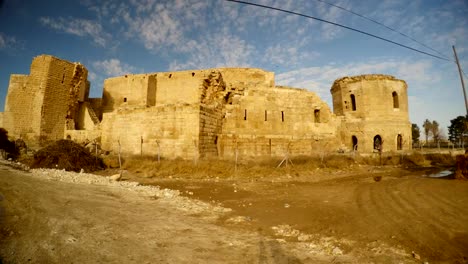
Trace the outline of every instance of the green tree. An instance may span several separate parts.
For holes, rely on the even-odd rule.
[[[413,122],[412,127],[412,136],[413,144],[417,144],[419,142],[420,134],[420,129],[417,124],[414,124]]]
[[[451,124],[448,128],[449,140],[453,143],[460,142],[463,138],[463,134],[467,132],[468,130],[468,118],[464,116],[459,116],[451,120]]]
[[[428,138],[432,129],[432,122],[427,119],[426,119],[423,124],[424,132],[425,136],[426,144],[428,143]]]

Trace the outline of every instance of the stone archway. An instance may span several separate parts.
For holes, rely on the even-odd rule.
[[[353,151],[357,151],[358,147],[358,139],[357,137],[353,135],[352,138],[352,143]]]
[[[380,135],[376,135],[373,140],[373,149],[379,151],[383,150],[382,149],[383,142],[381,137]]]
[[[397,137],[397,150],[402,150],[403,148],[403,139],[401,134],[398,134]]]

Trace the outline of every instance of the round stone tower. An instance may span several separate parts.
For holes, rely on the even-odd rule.
[[[411,149],[411,124],[409,120],[408,107],[407,85],[405,81],[397,79],[394,76],[374,74],[340,78],[335,81],[331,89],[333,100],[334,113],[342,119],[341,126],[339,132],[342,142],[348,149],[363,152],[394,151],[405,150]]]

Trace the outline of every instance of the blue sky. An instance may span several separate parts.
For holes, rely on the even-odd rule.
[[[10,73],[28,74],[32,57],[42,54],[49,54],[68,60],[82,63],[88,68],[91,85],[91,97],[101,97],[103,79],[128,73],[141,73],[217,67],[254,67],[276,72],[276,84],[308,89],[317,93],[331,106],[331,96],[329,90],[334,80],[345,76],[374,73],[390,74],[408,82],[410,120],[420,126],[425,118],[438,121],[446,132],[451,119],[466,113],[459,76],[455,63],[437,59],[376,39],[316,21],[271,10],[220,0],[192,0],[68,1],[51,0],[38,1],[28,0],[0,1],[0,109],[3,109]],[[463,70],[468,74],[468,0],[415,0],[411,1],[403,0],[326,0],[331,3],[350,9],[398,30],[439,51],[453,60],[452,44],[456,46]],[[434,52],[396,33],[339,9],[315,0],[251,0],[250,2],[291,10],[357,28],[430,53]]]

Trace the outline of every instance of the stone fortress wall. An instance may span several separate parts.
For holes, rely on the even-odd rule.
[[[11,77],[5,104],[5,108],[3,126],[8,130],[11,135],[29,140],[37,141],[43,139],[47,139],[54,140],[63,138],[66,127],[75,128],[74,119],[75,119],[79,108],[79,104],[84,102],[87,98],[89,90],[89,83],[87,80],[87,71],[85,67],[78,63],[73,63],[53,57],[49,55],[42,55],[35,58],[32,62],[29,75],[12,75]]]
[[[80,63],[72,63],[47,55],[41,55],[33,59],[30,75],[11,75],[5,110],[0,119],[11,136],[24,138],[32,141],[68,138],[78,141],[99,141],[103,149],[116,153],[120,150],[128,154],[160,155],[171,158],[180,157],[186,159],[209,157],[227,158],[261,156],[308,155],[328,151],[348,151],[355,150],[363,152],[407,150],[411,148],[411,126],[408,116],[407,87],[405,82],[386,75],[368,75],[341,78],[334,83],[331,89],[334,111],[314,93],[307,90],[275,85],[274,73],[252,68],[221,68],[201,70],[126,75],[105,79],[102,98],[88,98],[89,86],[86,69]]]

